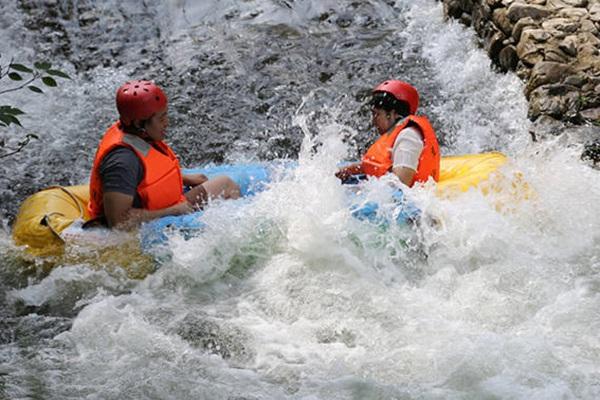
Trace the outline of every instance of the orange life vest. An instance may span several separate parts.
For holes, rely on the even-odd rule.
[[[102,182],[99,170],[102,160],[109,152],[117,147],[127,147],[133,150],[142,163],[144,170],[144,176],[137,188],[137,192],[141,200],[142,208],[149,210],[155,210],[168,207],[184,201],[182,176],[180,166],[176,156],[167,144],[162,141],[153,142],[152,145],[135,135],[125,133],[120,128],[120,123],[116,122],[108,129],[101,141],[95,156],[90,182],[90,200],[88,204],[88,209],[91,217],[95,218],[104,214]]]
[[[416,124],[423,136],[424,146],[419,159],[419,163],[417,169],[410,186],[417,182],[424,182],[428,180],[431,175],[435,181],[439,181],[440,156],[439,145],[433,128],[425,116],[420,116],[410,115],[395,126],[391,132],[382,135],[367,151],[363,157],[361,164],[363,172],[370,176],[380,177],[390,171],[393,165],[392,153],[394,144],[399,134],[411,123]]]

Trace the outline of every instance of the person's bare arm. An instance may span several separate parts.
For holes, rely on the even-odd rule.
[[[416,171],[410,168],[406,167],[393,167],[392,171],[404,184],[410,187],[412,185],[414,176],[416,172]]]
[[[355,175],[363,173],[362,167],[362,163],[355,163],[344,167],[340,168],[336,174],[334,175],[338,178],[343,181],[353,175]]]
[[[173,206],[158,210],[148,210],[133,208],[133,196],[117,192],[108,192],[103,194],[104,211],[109,227],[124,230],[129,230],[138,226],[144,222],[168,215],[179,215],[189,213],[193,211],[192,206],[186,201],[180,203]]]
[[[184,174],[183,176],[182,174],[183,184],[185,186],[189,186],[193,187],[204,183],[208,180],[207,176],[203,174]]]

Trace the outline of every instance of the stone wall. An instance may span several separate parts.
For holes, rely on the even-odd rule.
[[[445,16],[458,19],[466,25],[473,27],[481,39],[481,43],[496,66],[503,71],[514,71],[526,84],[525,94],[529,102],[529,118],[546,126],[554,124],[558,120],[571,124],[592,126],[600,123],[600,0],[443,0]]]

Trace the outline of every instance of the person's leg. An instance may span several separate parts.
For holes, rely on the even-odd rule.
[[[232,179],[226,176],[218,176],[192,188],[192,189],[185,193],[187,200],[193,205],[199,207],[203,207],[209,199],[221,198],[228,199],[236,199],[240,197],[240,188]]]

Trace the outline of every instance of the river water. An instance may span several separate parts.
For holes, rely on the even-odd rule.
[[[472,31],[443,19],[441,3],[425,0],[369,1],[289,0],[201,1],[23,1],[5,2],[0,20],[0,60],[47,57],[73,77],[42,97],[17,91],[1,99],[26,110],[24,126],[42,137],[15,157],[1,160],[0,194],[4,228],[0,235],[0,399],[41,399],[594,399],[600,397],[600,234],[600,176],[578,160],[582,149],[566,146],[560,138],[542,143],[531,143],[522,84],[516,77],[493,72]],[[118,258],[68,257],[53,260],[50,273],[47,260],[28,257],[10,241],[10,223],[24,197],[50,184],[75,184],[86,181],[98,138],[115,117],[114,89],[131,77],[153,78],[165,88],[170,98],[169,140],[185,165],[297,158],[299,168],[250,202],[216,202],[206,213],[207,230],[189,241],[174,233],[167,244],[171,258],[144,280],[128,279]],[[339,161],[355,158],[374,136],[369,129],[368,93],[376,83],[393,76],[413,82],[421,90],[422,110],[434,122],[446,155],[498,150],[512,157],[505,174],[521,173],[529,188],[526,200],[516,201],[510,185],[486,197],[474,190],[452,200],[435,197],[430,186],[406,193],[432,222],[415,227],[380,227],[352,218],[344,206],[342,189],[332,175]],[[386,182],[372,182],[363,190],[374,199],[385,200],[390,190]],[[15,129],[2,133],[10,146],[26,131]]]

